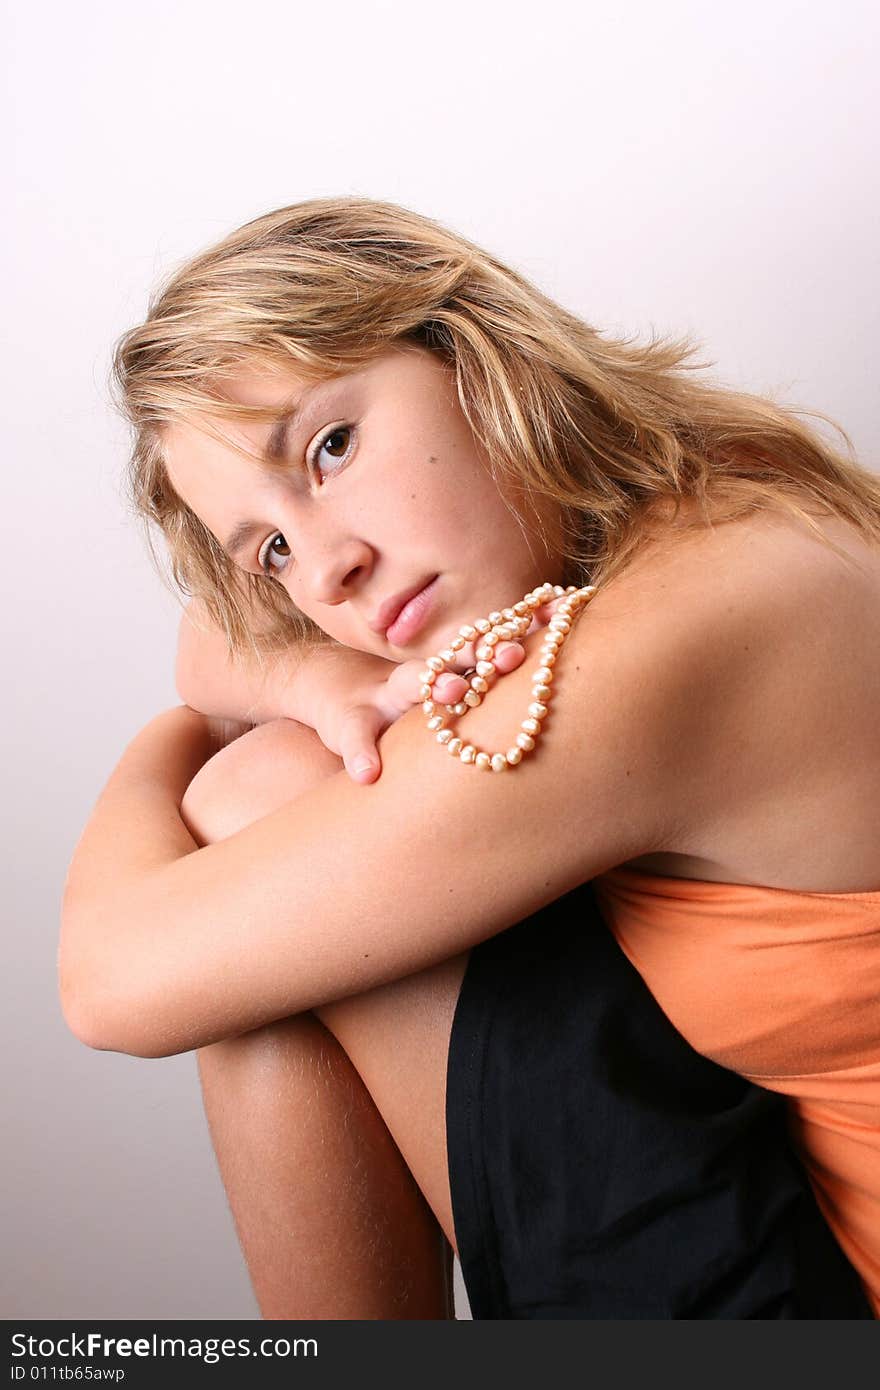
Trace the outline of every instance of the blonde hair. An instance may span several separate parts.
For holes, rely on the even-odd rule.
[[[150,524],[162,530],[179,590],[201,599],[212,621],[225,632],[230,655],[274,653],[292,642],[317,645],[330,640],[293,605],[277,581],[240,570],[172,487],[163,460],[163,427],[196,412],[265,418],[267,412],[223,399],[222,376],[245,362],[295,372],[310,382],[357,369],[397,342],[411,342],[439,354],[453,371],[461,408],[497,479],[521,496],[527,525],[529,496],[555,499],[563,507],[565,583],[608,583],[650,537],[665,506],[691,497],[699,503],[698,527],[735,519],[762,507],[779,507],[800,518],[835,550],[806,508],[846,518],[868,539],[880,540],[880,479],[856,461],[850,437],[828,415],[798,410],[832,424],[846,441],[848,456],[836,451],[786,405],[696,378],[695,348],[688,339],[611,338],[557,304],[509,267],[440,223],[394,204],[357,197],[312,199],[273,211],[243,226],[178,269],[152,298],[145,322],[124,334],[113,352],[113,377],[121,409],[133,427],[128,490],[152,550]]]

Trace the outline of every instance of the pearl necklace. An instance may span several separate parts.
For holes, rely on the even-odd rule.
[[[427,717],[427,727],[451,756],[457,756],[463,764],[498,772],[520,764],[524,754],[532,751],[542,730],[542,722],[548,712],[554,666],[559,652],[570,630],[573,618],[596,592],[596,586],[562,588],[546,583],[528,594],[513,606],[461,627],[457,636],[438,655],[429,658],[421,675],[422,708]],[[550,621],[541,653],[541,664],[533,674],[532,699],[513,746],[504,753],[488,753],[457,737],[446,725],[447,717],[463,715],[480,704],[489,687],[489,679],[495,675],[494,649],[499,641],[521,639],[530,627],[534,610],[556,598],[564,598]],[[431,698],[433,684],[465,644],[480,638],[481,642],[476,649],[477,665],[464,675],[470,678],[470,687],[460,702],[444,706],[446,713],[438,713],[438,706]]]

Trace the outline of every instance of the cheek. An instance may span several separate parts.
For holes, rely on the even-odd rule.
[[[298,603],[295,592],[291,592],[290,596],[296,607],[321,629],[328,637],[347,646],[360,646],[365,638],[363,624],[359,625],[354,615],[345,613],[344,606],[325,607],[320,613],[311,605]]]

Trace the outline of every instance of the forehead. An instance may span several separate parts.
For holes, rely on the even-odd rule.
[[[261,515],[277,485],[278,473],[272,462],[280,461],[283,441],[316,423],[316,418],[341,390],[383,398],[400,404],[430,399],[436,409],[441,383],[454,395],[455,387],[449,367],[435,354],[414,343],[396,341],[364,365],[319,380],[284,365],[246,364],[222,376],[222,395],[228,402],[264,411],[261,417],[248,418],[203,412],[165,424],[162,434],[163,454],[169,479],[176,493],[219,539],[243,518]]]
[[[223,421],[220,427],[230,440],[216,437],[198,421],[181,420],[167,426],[163,439],[165,464],[171,487],[221,545],[226,546],[228,536],[243,518],[257,518],[271,509],[268,491],[272,485],[271,473],[258,461],[257,440],[268,431],[266,424],[257,426],[230,420]]]
[[[221,544],[247,520],[259,521],[272,515],[279,485],[279,463],[285,455],[284,443],[295,431],[309,429],[334,391],[344,382],[352,383],[365,373],[353,372],[319,380],[288,370],[267,370],[256,366],[243,368],[222,378],[222,396],[228,402],[257,409],[261,413],[251,418],[204,411],[172,420],[162,428],[162,454],[171,487]],[[287,476],[287,486],[296,486],[297,476]]]
[[[163,457],[172,486],[181,498],[201,516],[198,496],[207,488],[227,492],[245,484],[251,489],[280,452],[281,432],[296,426],[312,404],[318,404],[334,379],[317,381],[290,370],[255,366],[244,366],[223,376],[221,390],[224,401],[256,410],[252,418],[205,410],[172,420],[162,430]]]

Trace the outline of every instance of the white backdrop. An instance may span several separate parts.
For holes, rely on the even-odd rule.
[[[457,228],[530,276],[546,291],[603,329],[694,333],[721,379],[829,413],[847,428],[864,463],[877,467],[878,189],[876,174],[878,8],[868,0],[823,6],[786,0],[745,0],[726,6],[684,0],[525,4],[452,0],[427,8],[400,3],[300,5],[282,0],[154,0],[150,7],[89,0],[5,5],[6,261],[3,381],[4,511],[5,890],[3,1227],[2,1318],[258,1318],[202,1114],[194,1054],[153,1061],[87,1050],[64,1027],[54,975],[60,895],[67,864],[90,809],[126,743],[154,714],[178,702],[172,679],[179,607],[157,578],[122,493],[126,432],[109,407],[107,367],[114,338],[144,313],[149,289],[168,268],[260,212],[309,197],[355,193],[399,202]]]

